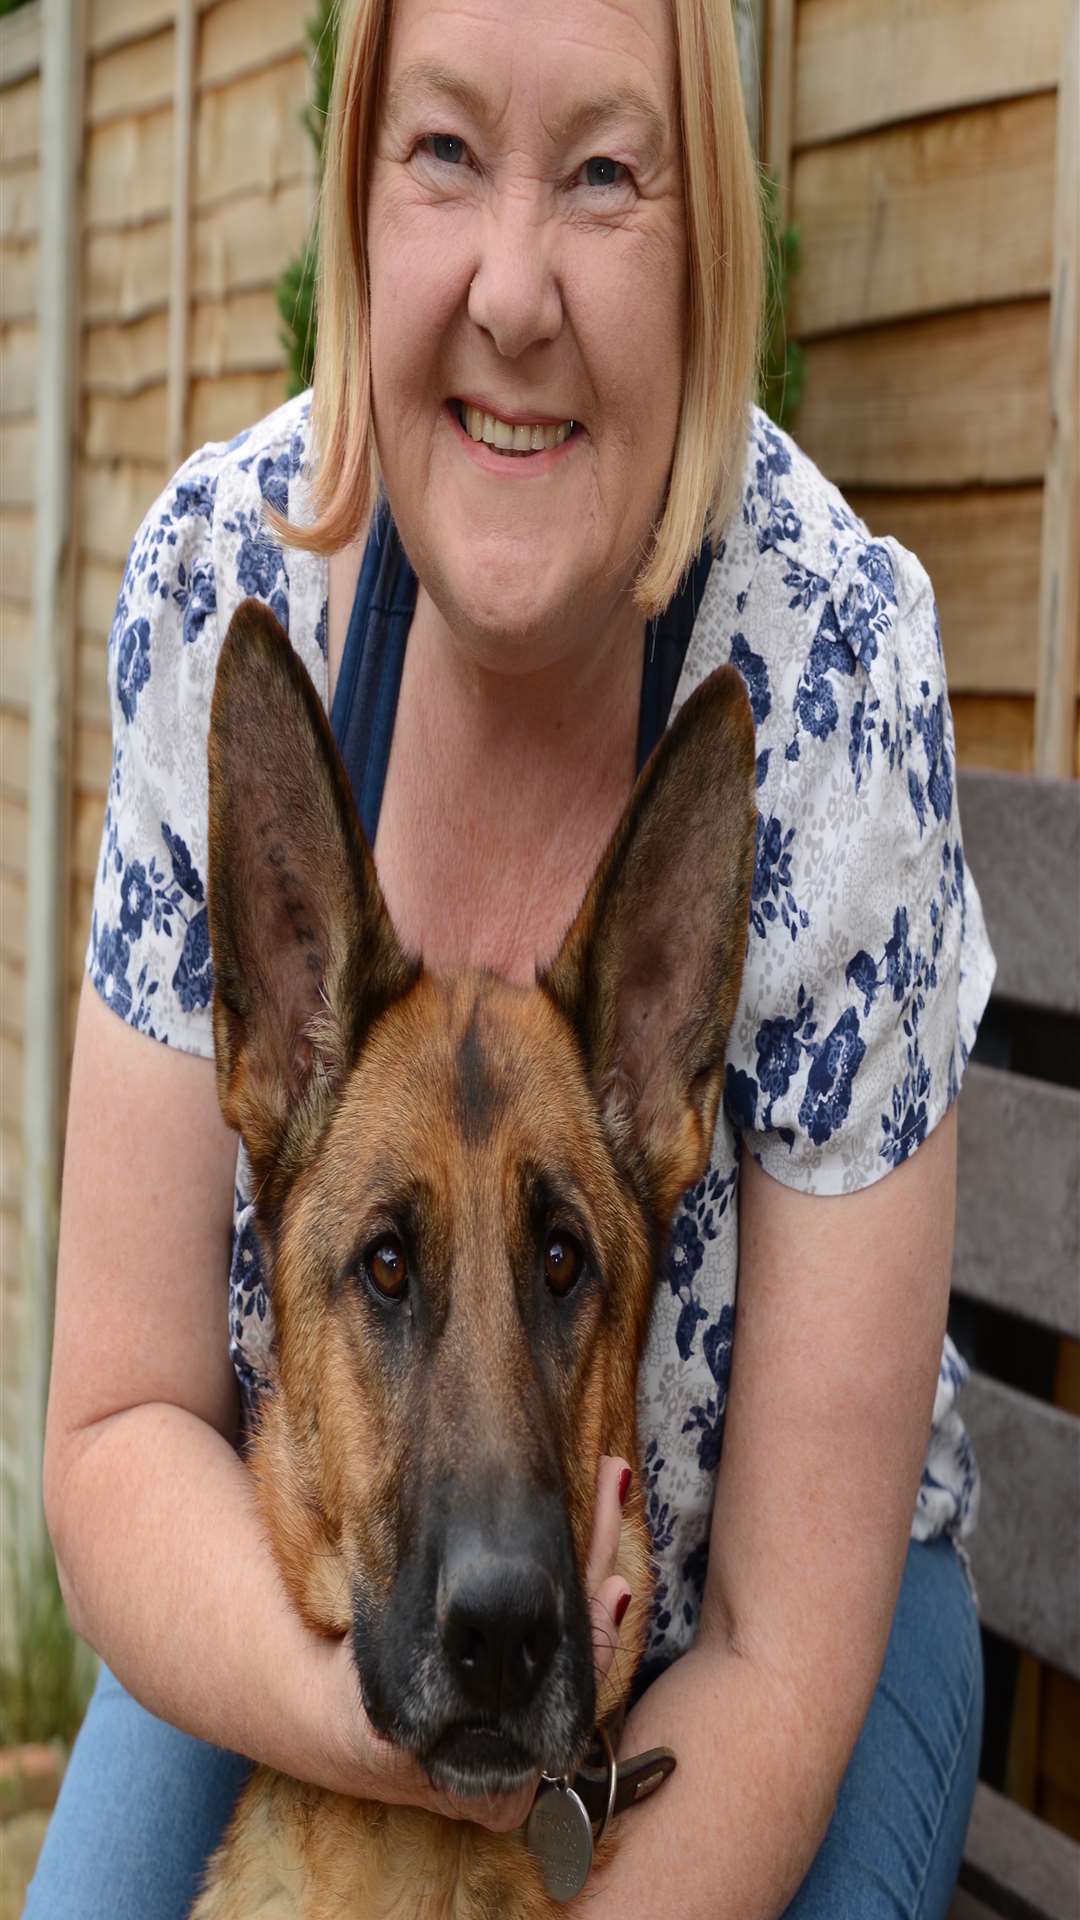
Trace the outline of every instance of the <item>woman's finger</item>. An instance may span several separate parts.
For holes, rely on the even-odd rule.
[[[586,1591],[592,1595],[615,1570],[622,1520],[622,1512],[632,1479],[630,1465],[619,1456],[602,1456],[599,1464],[591,1541],[586,1573]]]

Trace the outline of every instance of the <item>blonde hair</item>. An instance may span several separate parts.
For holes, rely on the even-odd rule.
[[[671,0],[678,58],[689,287],[683,394],[665,503],[635,583],[635,602],[652,617],[670,602],[706,535],[718,540],[739,486],[757,352],[762,300],[762,247],[757,179],[741,93],[731,0]],[[314,519],[303,528],[271,515],[283,539],[312,551],[330,554],[360,535],[367,525],[381,484],[370,395],[369,297],[364,182],[378,110],[394,0],[345,0],[327,127],[319,218],[318,325],[312,407]]]

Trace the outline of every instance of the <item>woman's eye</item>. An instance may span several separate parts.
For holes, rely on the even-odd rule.
[[[379,1295],[386,1299],[397,1300],[404,1295],[408,1280],[408,1270],[403,1246],[395,1234],[387,1234],[370,1248],[364,1259],[365,1270],[372,1286]]]
[[[431,134],[424,137],[419,144],[421,149],[430,156],[444,164],[457,166],[464,160],[466,152],[465,143],[460,137],[443,134]]]
[[[584,1267],[584,1255],[581,1246],[573,1236],[561,1230],[555,1230],[547,1234],[544,1244],[544,1273],[547,1284],[556,1295],[563,1296],[569,1293],[579,1278]]]
[[[584,164],[583,171],[586,185],[596,188],[607,188],[624,184],[629,172],[624,164],[613,159],[603,156],[592,156]]]

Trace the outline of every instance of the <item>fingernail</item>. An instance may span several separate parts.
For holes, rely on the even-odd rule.
[[[618,1495],[620,1506],[624,1506],[632,1480],[632,1472],[630,1467],[624,1467],[620,1476],[618,1491]]]
[[[620,1626],[628,1608],[632,1597],[630,1592],[626,1591],[616,1604],[614,1611],[614,1621],[616,1628]]]

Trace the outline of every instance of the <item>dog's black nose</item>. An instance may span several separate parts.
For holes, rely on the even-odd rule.
[[[561,1610],[552,1574],[531,1557],[507,1558],[486,1552],[462,1552],[445,1569],[441,1584],[440,1629],[445,1656],[464,1697],[473,1708],[490,1713],[520,1710],[532,1699],[547,1672],[561,1634]]]

